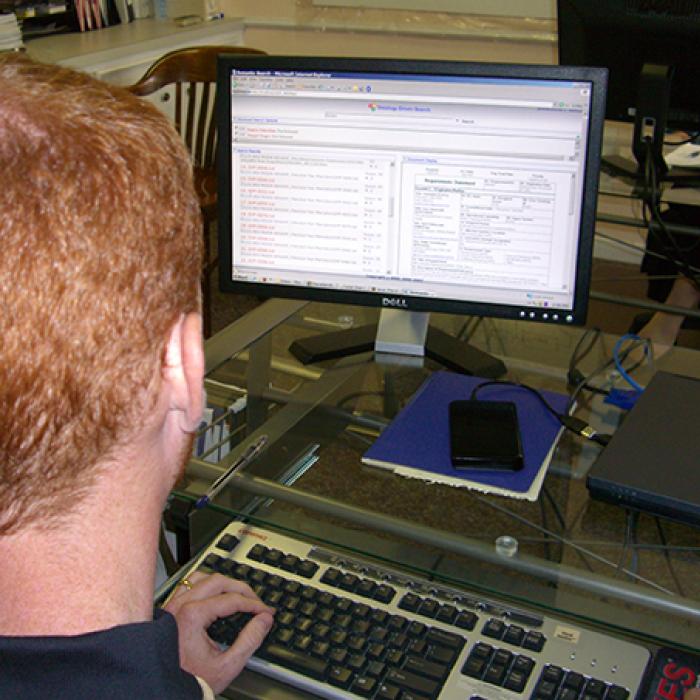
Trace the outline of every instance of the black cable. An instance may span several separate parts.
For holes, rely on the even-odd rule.
[[[543,545],[545,559],[551,561],[550,538],[547,516],[543,500],[538,498],[542,525],[542,529],[544,534]]]
[[[577,367],[578,363],[582,361],[591,350],[601,334],[601,330],[597,327],[586,329],[579,339],[570,357],[567,375],[567,384],[568,388],[577,387],[582,384],[581,388],[591,392],[603,395],[608,395],[609,391],[588,385],[583,374]],[[592,333],[594,334],[587,347],[581,352],[581,348],[587,336]]]
[[[697,284],[698,280],[692,272],[692,268],[683,251],[680,247],[674,236],[667,228],[659,208],[661,195],[657,179],[657,170],[653,163],[652,144],[650,139],[645,139],[646,150],[645,163],[645,177],[643,193],[644,209],[643,217],[648,227],[648,235],[656,235],[656,231],[649,223],[646,216],[646,207],[648,207],[652,218],[660,231],[670,244],[670,248],[658,239],[664,249],[675,253],[675,257],[669,254],[667,259],[678,268],[681,273]]]
[[[535,395],[553,416],[560,422],[562,426],[578,435],[602,445],[607,445],[611,437],[610,435],[600,434],[591,426],[583,420],[570,415],[561,414],[554,409],[540,392],[532,387],[518,382],[506,380],[490,380],[481,383],[474,387],[470,396],[470,400],[475,400],[477,394],[481,389],[491,385],[509,385],[521,388]]]
[[[557,504],[546,485],[543,485],[542,492],[549,502],[552,508],[556,518],[560,525],[563,537],[569,540],[569,531],[566,526],[565,521]],[[578,548],[574,548],[574,550],[583,564],[590,571],[594,571],[588,560]],[[564,544],[563,540],[561,543],[562,555],[563,560]],[[575,518],[574,523],[577,522]]]
[[[671,575],[681,596],[685,597],[685,592],[671,561],[670,555],[667,544],[667,540],[659,517],[654,517],[659,535],[660,541],[663,547],[663,552]]]

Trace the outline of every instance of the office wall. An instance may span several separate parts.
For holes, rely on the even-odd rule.
[[[361,56],[375,56],[541,63],[556,62],[555,24],[552,18],[497,16],[464,13],[332,6],[323,4],[323,0],[222,0],[226,16],[244,17],[246,21],[245,41],[249,45],[274,53]],[[468,6],[471,0],[463,0],[462,6]],[[528,2],[521,1],[520,5],[527,8]],[[429,7],[430,2],[422,2],[422,6]]]

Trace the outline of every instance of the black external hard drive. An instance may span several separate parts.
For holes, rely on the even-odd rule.
[[[462,400],[450,402],[449,409],[451,459],[453,467],[457,469],[485,469],[518,471],[523,467],[523,455],[516,409],[513,402],[503,401]]]

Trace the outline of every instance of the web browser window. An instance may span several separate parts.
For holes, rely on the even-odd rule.
[[[291,72],[235,70],[231,73],[232,195],[232,275],[234,280],[533,306],[572,307],[591,91],[589,83],[554,80],[397,74]]]

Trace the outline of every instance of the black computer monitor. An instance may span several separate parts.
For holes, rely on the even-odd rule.
[[[696,0],[557,0],[559,62],[564,65],[605,66],[609,71],[609,81],[606,116],[610,120],[634,122],[635,126],[632,147],[636,162],[616,158],[604,160],[626,173],[642,175],[649,155],[660,177],[666,175],[667,170],[662,151],[664,135],[667,128],[697,132],[700,128],[700,91],[697,86],[700,68],[700,2]]]
[[[582,324],[586,317],[605,96],[605,70],[574,67],[364,59],[227,55],[220,57],[217,88],[220,281],[223,291],[377,306],[394,312],[381,314],[379,329],[357,329],[295,344],[292,351],[305,362],[365,350],[433,356],[448,367],[490,376],[504,371],[500,361],[491,362],[427,323],[428,311],[520,319],[555,324]]]

